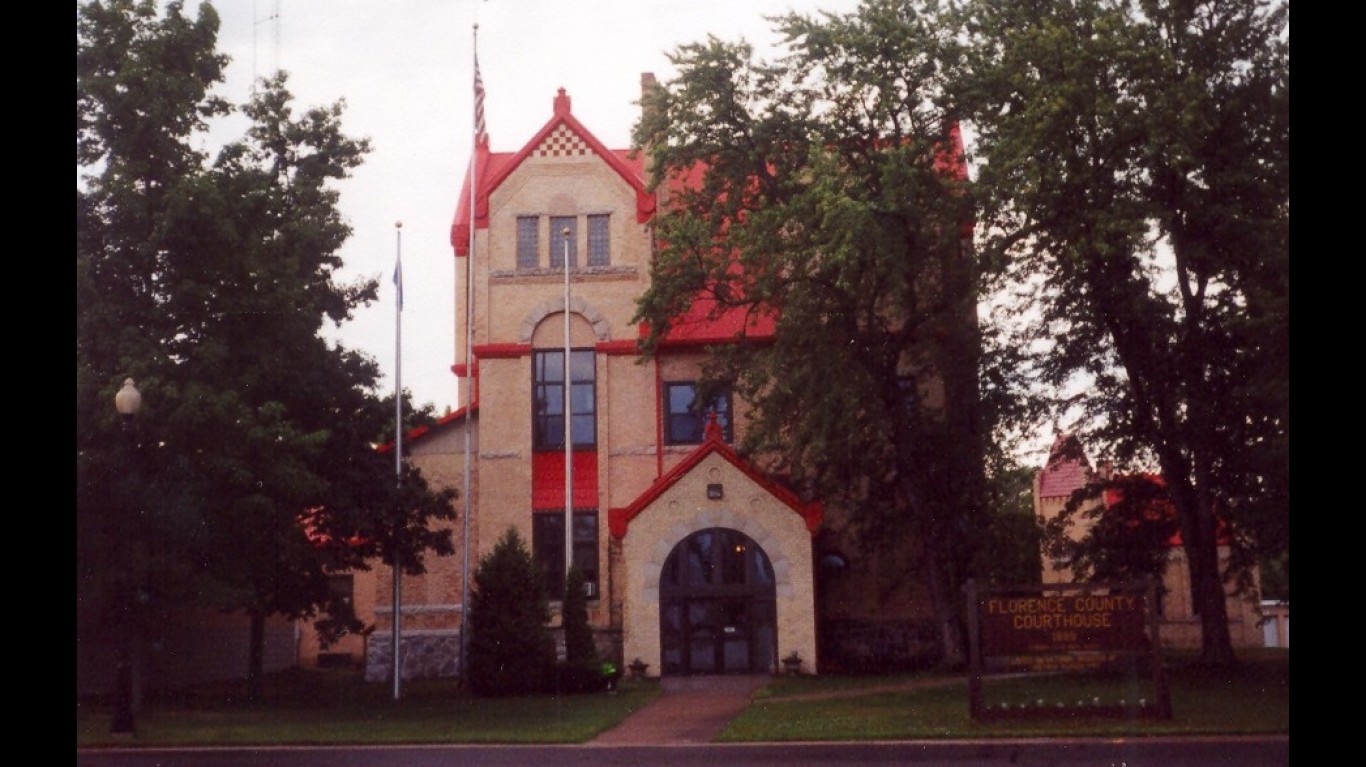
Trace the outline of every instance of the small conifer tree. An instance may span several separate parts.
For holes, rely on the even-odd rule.
[[[542,690],[554,666],[553,641],[546,627],[549,611],[542,578],[521,536],[511,526],[488,555],[483,558],[474,575],[474,593],[472,599],[469,675],[470,689],[478,696],[500,696],[532,693]]]
[[[587,601],[584,588],[585,580],[581,572],[576,568],[571,568],[566,579],[566,589],[563,602],[563,626],[566,649],[566,662],[570,665],[597,666],[598,658],[592,632],[588,622]]]
[[[585,578],[577,568],[570,568],[566,578],[562,606],[562,625],[565,643],[565,662],[559,670],[559,689],[564,692],[576,693],[600,690],[606,682],[588,621],[587,600],[584,589]]]

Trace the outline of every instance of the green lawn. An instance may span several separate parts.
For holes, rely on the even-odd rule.
[[[241,699],[241,685],[213,685],[150,701],[138,719],[135,743],[140,745],[408,743],[584,743],[658,696],[659,684],[623,682],[618,694],[603,694],[474,699],[449,681],[411,681],[404,686],[402,701],[394,702],[389,684],[363,683],[355,673],[294,671],[269,678],[265,698],[254,704]],[[108,705],[77,703],[77,747],[125,743],[109,735],[110,711]]]
[[[1101,696],[1107,704],[1149,695],[1151,687],[1142,680],[1108,681],[1047,678],[992,679],[985,696],[988,702],[1038,703],[1058,712],[1046,718],[978,723],[969,716],[966,678],[933,674],[880,678],[804,678],[775,680],[720,736],[720,741],[847,740],[1075,735],[1126,736],[1169,734],[1289,733],[1289,651],[1245,651],[1241,667],[1217,672],[1180,659],[1170,662],[1168,676],[1174,717],[1169,720],[1086,715],[1084,706],[1069,705],[1056,709],[1057,701],[1084,702]],[[887,691],[889,684],[905,688]]]
[[[100,702],[77,702],[77,747],[134,743],[140,745],[450,743],[576,743],[589,741],[659,695],[658,682],[622,680],[620,693],[474,700],[450,681],[414,681],[405,685],[403,701],[394,702],[389,684],[363,683],[354,672],[293,671],[270,678],[262,702],[243,701],[241,684],[205,686],[150,700],[137,722],[138,734],[132,742],[109,735],[110,708]],[[1289,733],[1289,653],[1285,649],[1242,653],[1243,664],[1233,671],[1212,671],[1178,658],[1168,663],[1174,717],[1170,720],[1086,716],[1083,708],[1071,707],[1047,719],[977,723],[969,718],[966,677],[933,673],[884,676],[775,677],[719,737],[721,741],[848,740],[1072,735],[1131,736],[1170,734]],[[1122,681],[1116,690],[1099,689],[1068,679],[991,679],[986,700],[1008,702],[1083,700],[1088,696],[1144,694],[1141,682]]]

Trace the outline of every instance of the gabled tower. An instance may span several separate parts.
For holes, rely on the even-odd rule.
[[[572,113],[570,98],[562,88],[554,99],[552,117],[518,152],[496,154],[483,141],[476,146],[475,185],[467,178],[450,232],[458,266],[456,295],[466,296],[464,259],[472,259],[473,364],[466,366],[465,312],[458,312],[455,374],[474,392],[477,480],[471,494],[474,562],[508,527],[515,527],[530,541],[553,601],[561,593],[567,545],[588,583],[590,622],[598,631],[600,649],[619,660],[638,657],[664,673],[772,671],[780,648],[815,661],[810,541],[820,519],[820,507],[807,506],[756,471],[727,445],[745,418],[726,396],[704,408],[694,398],[706,344],[735,340],[734,318],[709,319],[701,313],[647,361],[637,352],[636,300],[649,284],[656,197],[646,187],[643,154],[606,148]],[[569,263],[569,381],[565,382],[565,253]],[[566,463],[564,393],[570,392],[572,459]],[[566,469],[572,476],[572,520],[565,536]],[[709,412],[715,426],[703,428]]]

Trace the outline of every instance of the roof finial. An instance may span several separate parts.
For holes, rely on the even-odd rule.
[[[570,97],[568,96],[564,87],[560,87],[557,91],[557,95],[554,100],[553,107],[555,115],[568,115],[571,110],[571,104]]]
[[[718,421],[717,413],[714,409],[708,411],[707,417],[707,421],[704,432],[706,441],[711,441],[722,442],[724,439],[723,431]]]

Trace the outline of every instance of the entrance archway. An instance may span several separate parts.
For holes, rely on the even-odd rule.
[[[768,556],[754,540],[736,530],[717,527],[696,531],[674,547],[660,573],[660,630],[662,673],[670,675],[699,674],[755,673],[769,671],[776,666],[776,608],[774,571]]]

